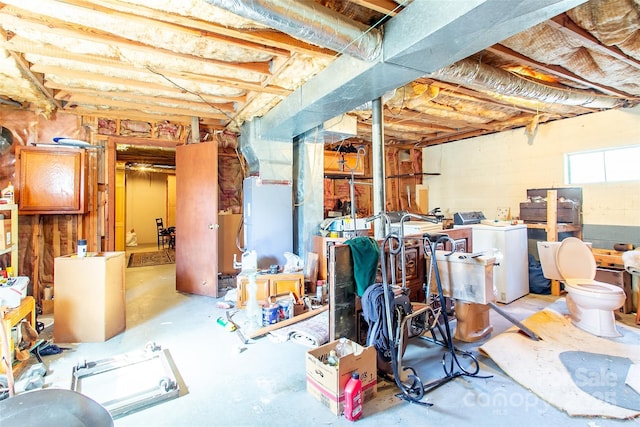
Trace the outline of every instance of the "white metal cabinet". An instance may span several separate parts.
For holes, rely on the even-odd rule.
[[[528,264],[527,226],[523,224],[502,226],[478,225],[471,225],[474,252],[490,251],[497,248],[501,256],[496,260],[498,264],[494,268],[494,285],[497,290],[496,301],[503,303],[509,303],[529,293]]]

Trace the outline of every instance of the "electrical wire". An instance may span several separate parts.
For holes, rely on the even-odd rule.
[[[177,88],[181,90],[191,94],[197,97],[203,101],[207,105],[213,109],[224,115],[239,129],[240,127],[235,118],[227,113],[227,112],[221,109],[214,104],[205,99],[202,95],[183,86],[179,84],[162,73],[153,69],[153,68],[148,65],[145,65],[145,68],[149,71],[161,77]]]
[[[193,95],[197,97],[210,107],[215,110],[226,116],[236,129],[240,130],[240,125],[236,119],[236,118],[219,108],[214,104],[205,99],[202,95],[179,84],[162,73],[153,69],[150,65],[145,65],[145,68],[149,71],[161,77],[177,88]],[[348,47],[358,42],[367,34],[384,22],[388,18],[393,16],[397,11],[405,6],[410,0],[404,0],[389,12],[385,13],[382,18],[381,18],[373,24],[368,27],[360,36],[350,42],[334,55],[334,59],[343,54]],[[269,104],[276,99],[280,97],[275,95],[274,95],[267,104]]]

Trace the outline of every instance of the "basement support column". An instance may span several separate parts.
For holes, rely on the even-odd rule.
[[[385,170],[384,133],[382,103],[381,98],[377,98],[372,101],[372,167],[373,189],[373,214],[375,215],[386,211],[385,204]],[[384,218],[379,218],[375,224],[375,232],[374,237],[381,240],[386,234]]]

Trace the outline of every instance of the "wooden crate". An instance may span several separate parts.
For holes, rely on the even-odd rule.
[[[553,188],[531,189],[526,190],[528,199],[542,198],[546,199],[549,190],[554,190],[557,194],[557,217],[556,221],[560,223],[582,224],[582,189],[577,187],[572,187],[568,188]],[[548,214],[546,201],[536,202],[520,202],[520,219],[526,222],[534,223],[547,222]]]
[[[537,223],[542,222],[547,222],[547,202],[541,202],[535,203],[533,202],[528,202],[524,203],[520,203],[520,218],[526,222],[533,222]],[[563,223],[580,224],[581,222],[581,211],[579,206],[569,202],[559,202],[557,209],[557,222]]]

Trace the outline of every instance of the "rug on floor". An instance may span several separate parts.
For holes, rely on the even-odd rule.
[[[270,336],[274,342],[279,342],[289,341],[308,347],[314,348],[327,343],[329,339],[329,313],[326,311],[310,318],[289,326],[271,331]]]
[[[147,252],[131,253],[130,255],[127,267],[138,267],[160,265],[167,264],[171,264],[175,262],[175,255],[174,251],[170,249]]]
[[[617,326],[622,336],[618,338],[601,338],[576,328],[566,316],[548,308],[535,313],[522,322],[543,339],[535,342],[513,327],[491,339],[480,347],[480,351],[492,359],[506,374],[550,404],[566,412],[571,416],[591,416],[625,419],[640,416],[635,404],[628,404],[629,400],[637,402],[637,393],[630,387],[625,387],[630,366],[640,365],[640,331],[617,322]],[[625,372],[615,372],[607,370],[608,360],[614,358],[629,358]],[[578,366],[567,367],[567,363]],[[580,357],[575,357],[580,352]]]

